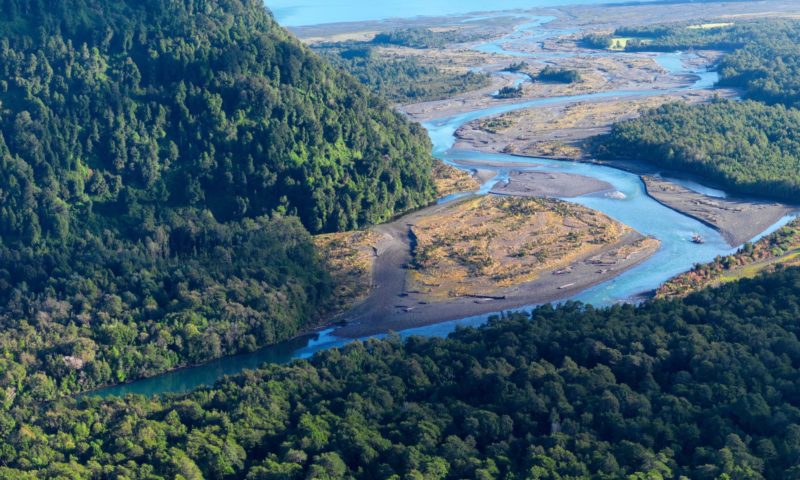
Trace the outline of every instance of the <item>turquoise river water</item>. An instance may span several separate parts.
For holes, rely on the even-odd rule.
[[[631,299],[644,292],[652,290],[671,277],[689,269],[696,263],[705,262],[734,251],[716,231],[695,220],[665,207],[648,196],[639,176],[618,169],[592,164],[523,158],[507,155],[454,150],[455,132],[460,126],[477,119],[522,109],[551,104],[576,102],[609,97],[629,98],[690,89],[709,88],[718,80],[715,72],[689,69],[685,64],[689,55],[678,52],[658,55],[655,60],[672,74],[689,75],[696,79],[693,84],[671,90],[646,90],[620,91],[523,101],[495,106],[425,123],[434,146],[434,155],[448,162],[465,159],[488,161],[492,163],[514,162],[514,170],[558,171],[589,176],[611,183],[617,191],[615,195],[595,194],[568,200],[600,211],[630,226],[640,232],[658,238],[662,245],[659,251],[647,261],[612,280],[583,292],[572,299],[601,306]],[[337,338],[335,327],[247,354],[225,358],[202,365],[171,372],[157,377],[108,388],[87,394],[101,396],[136,394],[148,395],[172,392],[182,392],[213,383],[225,375],[234,374],[244,369],[255,368],[266,362],[283,363],[296,359],[309,357],[319,351],[345,345],[353,339]],[[450,11],[467,12],[481,9],[480,4],[473,1],[434,2],[410,1],[385,3],[337,0],[317,5],[295,6],[293,11],[281,10],[279,6],[290,2],[271,2],[280,20],[283,15],[288,24],[317,23],[321,19],[339,18],[318,16],[314,9],[357,4],[367,9],[359,15],[376,16],[369,4],[380,3],[384,16],[432,15]],[[565,32],[545,28],[552,17],[532,17],[506,37],[477,46],[477,50],[527,57],[532,61],[546,62],[551,55],[534,56],[514,49],[515,46],[537,41]],[[410,335],[441,336],[449,334],[458,326],[476,326],[485,322],[491,315],[482,315],[399,332],[403,338]],[[675,180],[688,188],[713,196],[724,197],[725,192],[685,180]],[[511,169],[486,166],[481,168],[496,170],[497,176],[481,188],[485,194],[495,182],[506,179]],[[494,2],[493,7],[531,6],[531,2],[511,0]],[[705,244],[697,245],[689,241],[695,232],[707,239]],[[792,217],[787,217],[759,236],[767,234],[788,222]],[[349,15],[346,20],[363,20]],[[624,53],[598,53],[608,55],[624,55]],[[520,167],[520,162],[528,162],[530,166]],[[449,201],[459,196],[452,196],[441,201]],[[353,13],[353,8],[340,14]]]

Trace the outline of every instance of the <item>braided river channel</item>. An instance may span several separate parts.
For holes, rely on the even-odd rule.
[[[595,178],[610,183],[617,191],[616,195],[594,194],[566,200],[600,211],[645,235],[653,236],[662,242],[659,251],[648,260],[607,282],[584,291],[569,299],[602,306],[630,300],[643,293],[654,289],[673,276],[691,269],[694,265],[734,251],[716,230],[659,203],[647,195],[639,175],[599,164],[557,161],[454,149],[456,131],[464,124],[483,118],[519,110],[557,104],[566,104],[610,98],[632,98],[714,87],[718,77],[716,72],[694,69],[688,65],[691,54],[675,52],[656,55],[655,60],[672,75],[695,79],[680,88],[664,89],[613,91],[582,95],[526,100],[494,106],[424,123],[430,135],[435,156],[449,163],[459,160],[470,160],[470,167],[496,171],[496,177],[482,187],[479,194],[488,192],[495,183],[506,179],[511,171],[529,170],[572,173]],[[285,363],[296,359],[307,358],[319,351],[343,346],[355,339],[338,337],[334,327],[247,354],[224,358],[201,365],[174,371],[160,376],[108,388],[84,394],[94,396],[122,396],[128,394],[148,395],[184,392],[205,385],[210,385],[225,376],[268,363]],[[530,42],[540,42],[546,38],[567,33],[545,27],[552,17],[530,17],[507,36],[473,47],[478,51],[524,58],[529,62],[546,62],[550,54],[531,54],[514,48]],[[486,322],[491,314],[456,320],[399,332],[400,336],[445,336],[459,326],[476,326]],[[690,181],[671,179],[687,188],[712,196],[725,196],[724,192]],[[792,217],[786,217],[758,236],[765,235],[788,223]],[[689,241],[695,233],[702,235],[706,242],[702,246]],[[626,55],[614,52],[599,52],[595,55]],[[456,195],[439,201],[450,201],[460,196]],[[514,164],[505,169],[502,163]]]

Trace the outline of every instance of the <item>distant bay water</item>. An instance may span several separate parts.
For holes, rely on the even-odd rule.
[[[525,8],[547,7],[563,5],[624,3],[631,0],[497,0],[490,2],[483,0],[312,0],[266,0],[265,3],[282,25],[292,27],[328,23],[375,20],[421,16],[438,16],[488,11],[495,11]]]

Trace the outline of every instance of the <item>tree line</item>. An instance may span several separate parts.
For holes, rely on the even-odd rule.
[[[800,452],[800,324],[800,268],[697,293],[683,300],[657,301],[598,309],[575,302],[496,317],[483,327],[458,330],[445,339],[425,338],[374,340],[320,353],[310,360],[249,371],[193,393],[152,398],[64,400],[46,405],[24,404],[0,412],[0,430],[6,440],[0,449],[0,478],[259,479],[454,479],[467,478],[490,479],[795,479],[800,477],[797,459]]]
[[[609,134],[598,138],[594,143],[594,153],[600,158],[624,158],[653,163],[662,167],[693,173],[712,180],[728,189],[736,192],[782,199],[791,202],[795,201],[800,190],[800,139],[796,134],[800,126],[800,111],[782,106],[770,106],[754,101],[736,101],[719,99],[703,105],[689,105],[685,103],[672,103],[644,112],[639,118],[615,124]]]
[[[792,202],[798,197],[800,152],[796,137],[800,96],[800,22],[793,20],[770,19],[764,20],[702,25],[673,24],[618,29],[614,34],[640,40],[636,42],[628,41],[627,50],[724,49],[728,51],[719,62],[720,86],[734,87],[742,90],[748,102],[716,101],[708,105],[669,105],[644,112],[642,117],[615,125],[609,135],[599,137],[594,143],[594,153],[602,158],[620,157],[631,158],[695,173],[734,191],[770,197]],[[596,35],[586,40],[591,44],[598,44],[603,38]]]

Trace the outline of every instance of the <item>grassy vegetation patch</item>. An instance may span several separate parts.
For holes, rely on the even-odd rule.
[[[412,228],[417,241],[414,263],[416,267],[411,276],[415,289],[428,293],[433,298],[446,298],[468,294],[494,292],[500,289],[536,279],[541,273],[566,267],[575,259],[614,243],[630,229],[600,213],[581,206],[553,199],[504,197],[488,196],[465,201],[442,213],[420,221]]]
[[[480,182],[472,175],[466,171],[452,166],[438,160],[434,165],[433,176],[438,195],[442,197],[457,193],[477,190],[480,186]]]
[[[381,235],[372,231],[354,231],[349,232],[318,235],[314,237],[314,242],[327,267],[335,286],[334,294],[328,312],[328,316],[334,316],[347,310],[367,297],[372,289],[372,275],[376,254],[377,245],[382,239]]]

